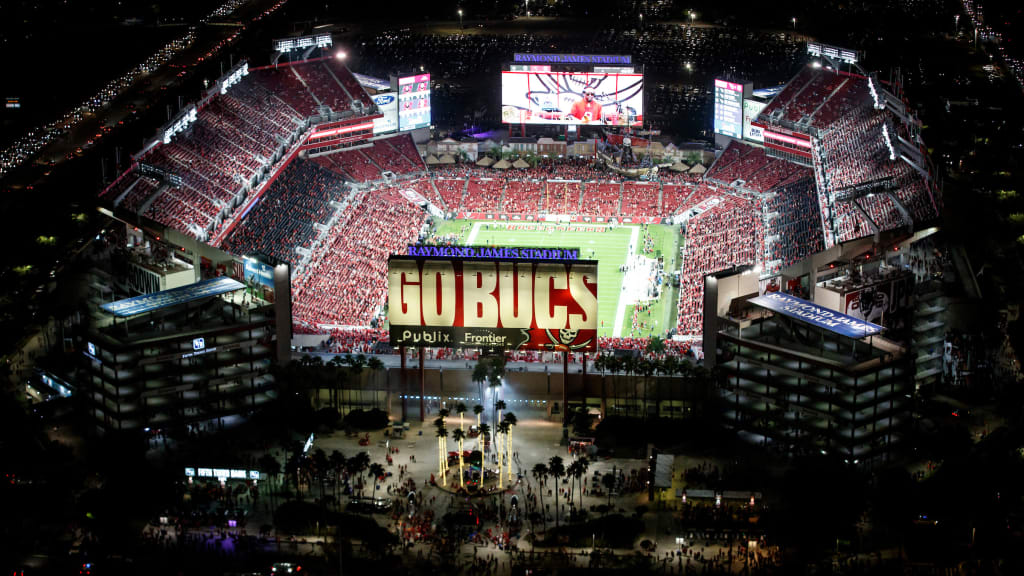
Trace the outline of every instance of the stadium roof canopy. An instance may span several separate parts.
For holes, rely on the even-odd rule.
[[[856,339],[873,336],[882,332],[883,327],[870,322],[852,317],[789,294],[778,292],[766,292],[764,295],[749,299],[750,303],[809,325],[843,336]]]
[[[161,309],[180,304],[232,292],[243,289],[245,285],[229,277],[217,277],[192,284],[158,292],[125,299],[100,305],[101,309],[118,317],[129,317]]]

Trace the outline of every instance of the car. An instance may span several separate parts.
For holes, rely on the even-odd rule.
[[[296,574],[301,573],[303,569],[302,566],[296,563],[280,562],[278,563],[274,563],[271,568],[271,574],[275,575],[286,574]]]

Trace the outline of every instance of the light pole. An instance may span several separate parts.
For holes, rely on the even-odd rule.
[[[695,14],[691,9],[689,12],[689,16],[691,28],[693,26],[694,20],[696,15]]]
[[[460,8],[458,11],[459,19],[460,17],[460,30],[463,29],[463,10]]]
[[[959,14],[958,14],[954,16],[954,37],[956,37],[958,30],[958,23],[960,16]]]
[[[794,32],[796,29],[796,25],[797,19],[798,18],[794,17],[790,20],[792,21]]]

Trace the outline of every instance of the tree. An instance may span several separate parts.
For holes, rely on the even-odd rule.
[[[453,431],[452,435],[453,439],[458,443],[459,476],[460,487],[464,487],[463,464],[463,441],[466,435],[463,429],[460,428]]]
[[[548,468],[548,475],[555,479],[556,489],[555,488],[556,507],[555,511],[556,527],[557,529],[559,522],[559,510],[558,497],[560,489],[559,479],[565,475],[566,471],[563,460],[560,456],[554,456],[549,459]]]
[[[482,461],[482,469],[486,467],[487,460],[486,458],[487,454],[488,440],[491,431],[488,424],[484,423],[479,426],[479,437],[483,440],[481,440],[483,448],[482,453],[483,460]]]
[[[346,459],[342,452],[337,450],[333,450],[328,457],[328,460],[330,468],[334,473],[334,489],[335,501],[340,503],[339,485],[340,483],[341,474],[345,467]]]
[[[440,481],[443,478],[447,459],[443,449],[443,443],[445,438],[447,438],[448,434],[447,430],[443,424],[437,427],[436,436],[438,438],[439,460],[439,471],[438,476]]]
[[[360,452],[346,461],[346,469],[349,475],[349,478],[358,478],[365,469],[369,466],[370,460],[369,456],[367,452]],[[360,485],[360,495],[362,492],[362,488]]]
[[[576,461],[579,465],[579,486],[580,508],[582,511],[583,507],[583,503],[582,499],[583,491],[585,485],[586,475],[589,469],[590,462],[588,458],[582,457]]]
[[[479,404],[475,404],[473,408],[474,413],[477,417],[477,425],[479,429],[481,426],[480,416],[484,410],[483,406]]]
[[[482,385],[488,378],[488,367],[485,360],[480,359],[474,367],[471,378],[478,386],[478,392],[481,402],[483,402],[482,391]],[[478,427],[479,425],[479,412],[476,412],[478,416]]]
[[[611,507],[611,496],[616,484],[616,479],[614,474],[610,472],[606,472],[602,477],[601,481],[603,486],[607,489],[608,505],[608,509],[612,508]]]
[[[317,478],[320,489],[320,495],[321,501],[323,500],[326,475],[329,468],[329,463],[327,455],[321,448],[316,448],[311,455],[311,460],[313,475]]]
[[[460,430],[464,430],[464,414],[467,410],[467,406],[462,402],[458,402],[454,410],[459,413],[460,419]]]
[[[575,491],[577,482],[582,476],[581,460],[578,459],[571,462],[566,469],[566,474],[570,479],[570,488],[569,497],[570,509],[573,505],[573,495]]]
[[[279,484],[278,477],[281,471],[281,467],[279,461],[271,454],[265,454],[256,461],[261,471],[266,474],[270,480],[271,487],[268,491],[271,499],[271,505],[272,509],[276,509],[273,501],[274,491],[273,486]]]
[[[546,531],[546,514],[544,514],[543,493],[543,489],[546,488],[546,484],[549,473],[548,467],[543,463],[536,463],[531,471],[532,474],[538,483],[540,487],[538,491],[540,495],[542,522]]]
[[[384,476],[385,470],[383,466],[379,463],[374,463],[369,465],[368,470],[373,486],[372,496],[375,500],[375,493],[377,486],[378,480]]]
[[[511,484],[512,480],[511,465],[512,457],[510,433],[512,427],[517,426],[518,420],[514,413],[509,412],[504,415],[503,422],[506,426],[506,456],[508,480]]]
[[[499,488],[503,488],[503,482],[502,478],[503,452],[502,448],[496,446],[496,454],[498,458],[498,484]],[[508,431],[510,427],[506,421],[499,422],[496,427],[495,436],[499,438],[503,436],[507,437]]]
[[[377,356],[370,356],[367,361],[367,366],[378,382],[380,373],[385,368],[383,363]],[[375,399],[374,406],[378,408],[376,399],[379,397],[377,393],[377,388],[375,385],[373,394]]]

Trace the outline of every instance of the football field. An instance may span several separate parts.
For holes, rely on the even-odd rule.
[[[650,298],[651,276],[659,256],[663,256],[665,276],[670,279],[673,271],[677,268],[680,238],[674,226],[650,225],[646,227],[647,247],[646,251],[644,227],[640,225],[620,225],[612,228],[604,224],[513,222],[451,220],[438,223],[432,233],[442,238],[446,236],[457,244],[473,246],[557,248],[580,248],[580,258],[598,260],[598,292],[599,336],[640,337],[663,333],[666,327],[675,326],[677,291],[666,281],[658,298]],[[638,305],[646,305],[645,312],[640,314],[635,329],[632,321],[634,308]]]

